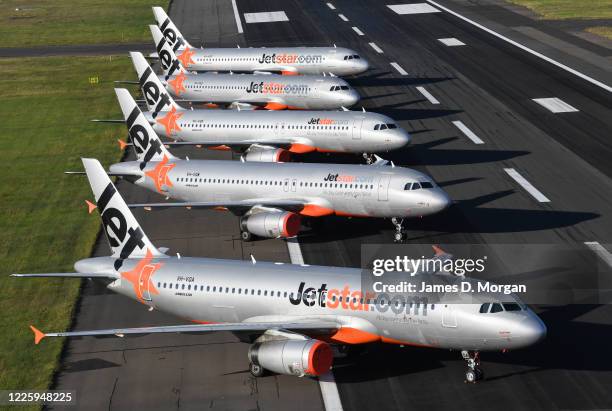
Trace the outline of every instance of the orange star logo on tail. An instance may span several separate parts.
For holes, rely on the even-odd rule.
[[[151,279],[153,275],[163,264],[161,263],[151,264],[152,256],[151,250],[147,249],[146,256],[138,262],[138,264],[130,271],[120,273],[122,278],[132,283],[136,297],[140,302],[144,303],[145,300],[143,296],[143,292],[146,291],[150,294],[158,295],[159,293]]]
[[[184,82],[187,76],[183,73],[179,73],[174,79],[168,81],[168,82],[174,91],[175,95],[180,95],[181,93],[186,91],[186,89],[184,86]]]
[[[165,154],[163,160],[156,165],[155,168],[149,171],[145,172],[145,175],[151,178],[155,185],[158,192],[162,193],[163,189],[161,188],[164,186],[169,187],[173,186],[170,180],[167,175],[170,170],[177,165],[173,163],[168,165],[168,159]]]
[[[181,128],[178,126],[177,121],[179,119],[183,116],[184,113],[177,113],[176,107],[172,107],[171,111],[163,117],[157,120],[157,123],[161,124],[164,126],[167,136],[171,136],[174,131],[181,131]]]
[[[185,48],[185,49],[178,57],[183,67],[188,68],[195,63],[192,59],[192,56],[196,53],[193,51],[188,47]]]

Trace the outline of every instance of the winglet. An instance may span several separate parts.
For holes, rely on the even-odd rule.
[[[47,335],[32,325],[30,325],[30,329],[33,331],[34,335],[34,341],[36,345],[38,345],[42,339]]]
[[[443,249],[436,245],[432,245],[432,247],[436,256],[446,255],[447,254]]]
[[[124,141],[120,139],[117,140],[117,141],[119,145],[121,150],[124,150],[127,146],[129,144]]]
[[[88,207],[88,213],[91,214],[97,207],[97,205],[87,200],[85,200],[86,203]]]

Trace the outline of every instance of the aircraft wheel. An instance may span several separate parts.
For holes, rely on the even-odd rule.
[[[403,239],[403,234],[400,232],[395,232],[394,235],[394,241],[397,242],[401,242]]]
[[[468,368],[465,375],[467,384],[468,383],[476,383],[476,382],[478,379],[477,373],[475,370],[469,369]]]
[[[251,241],[253,238],[252,234],[250,232],[246,231],[242,231],[241,233],[241,237],[243,241]]]
[[[253,363],[249,363],[249,370],[252,375],[257,378],[262,377],[266,374],[266,372],[264,368],[259,365]]]

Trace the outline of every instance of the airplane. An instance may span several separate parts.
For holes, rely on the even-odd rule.
[[[197,48],[192,46],[180,32],[161,7],[152,7],[157,24],[167,40],[182,59],[190,62],[186,69],[197,71],[223,71],[246,72],[263,71],[281,73],[285,75],[334,73],[341,76],[358,74],[367,71],[369,67],[368,62],[355,51],[347,48],[331,47],[276,47],[268,48],[264,47],[252,48]]]
[[[294,109],[338,109],[356,104],[361,96],[346,81],[335,76],[306,75],[300,76],[286,76],[274,74],[190,73],[183,67],[189,63],[186,59],[179,60],[157,26],[151,24],[150,28],[156,45],[163,74],[159,76],[167,91],[176,98],[197,103],[218,104],[248,108],[250,106],[261,107],[271,110]]]
[[[397,242],[403,239],[403,218],[436,214],[449,206],[451,202],[447,194],[429,177],[415,170],[401,167],[385,167],[386,161],[381,159],[372,165],[297,163],[278,163],[180,159],[172,155],[163,144],[132,97],[126,89],[115,89],[138,160],[112,164],[109,169],[111,175],[120,176],[137,185],[182,202],[174,203],[137,204],[133,207],[158,208],[178,207],[227,209],[240,217],[241,238],[249,242],[253,235],[266,238],[284,238],[296,236],[301,227],[301,216],[318,217],[329,215],[364,217],[391,218],[396,230],[394,237]]]
[[[88,278],[107,282],[107,288],[155,309],[189,320],[194,324],[89,330],[45,333],[30,324],[35,344],[48,337],[116,336],[120,337],[161,333],[206,333],[220,331],[231,331],[243,342],[251,344],[248,351],[249,370],[254,377],[262,377],[269,371],[280,374],[300,376],[318,376],[329,371],[333,363],[332,344],[344,347],[378,342],[445,349],[459,350],[467,363],[466,380],[474,383],[483,377],[480,361],[480,351],[502,351],[527,347],[544,338],[547,328],[536,314],[514,295],[479,291],[466,297],[462,294],[448,299],[420,292],[424,285],[448,284],[459,280],[477,287],[477,279],[456,276],[446,271],[420,271],[410,278],[419,291],[406,293],[369,292],[362,282],[366,269],[300,265],[265,262],[228,260],[167,255],[167,251],[155,247],[140,226],[98,160],[84,158],[82,162],[96,201],[88,206],[99,210],[105,235],[112,251],[112,256],[87,258],[76,262],[72,273],[11,274],[20,278],[53,277]],[[453,258],[438,247],[434,247],[436,259]]]
[[[242,153],[242,158],[246,161],[288,161],[291,155],[317,151],[322,152],[362,153],[371,162],[375,158],[370,154],[397,150],[409,144],[411,136],[390,118],[376,113],[356,111],[291,111],[183,109],[174,99],[166,93],[163,85],[140,52],[131,52],[131,57],[138,75],[140,85],[148,110],[144,115],[158,135],[176,140],[219,149],[233,149]],[[94,120],[115,122],[118,120]]]

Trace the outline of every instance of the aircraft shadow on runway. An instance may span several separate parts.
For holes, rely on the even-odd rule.
[[[516,194],[515,190],[505,190],[466,200],[458,201],[448,209],[436,215],[405,220],[404,226],[408,231],[407,241],[420,241],[425,238],[423,233],[441,233],[498,233],[521,232],[556,229],[571,226],[599,217],[596,213],[536,209],[492,208],[484,208],[482,205],[504,197]],[[305,233],[300,238],[300,242],[311,243],[334,241],[385,233],[391,243],[393,227],[390,222],[380,219],[355,218],[351,219],[340,217],[323,217],[310,220],[312,231]],[[417,237],[410,235],[414,232],[419,233]]]
[[[389,71],[379,71],[348,78],[349,83],[354,87],[384,87],[388,86],[391,87],[404,85],[409,86],[414,86],[438,83],[456,79],[452,77],[439,77],[417,78],[409,76],[399,77],[389,77],[395,75],[395,74]]]

